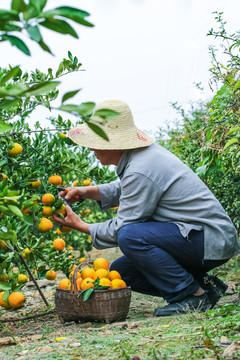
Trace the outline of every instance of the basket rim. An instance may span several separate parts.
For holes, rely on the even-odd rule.
[[[95,290],[93,290],[93,293],[102,293],[111,291],[112,292],[121,290],[122,292],[122,289],[127,289],[131,291],[131,287],[129,286],[126,287],[109,289]],[[71,290],[59,288],[56,288],[56,291],[61,291],[71,293]],[[77,294],[72,294],[75,295],[79,295]],[[79,294],[81,292],[80,290]]]

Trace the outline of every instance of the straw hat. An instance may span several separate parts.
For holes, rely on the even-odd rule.
[[[97,116],[92,115],[91,122],[92,122],[100,126],[108,136],[109,142],[98,135],[85,123],[71,129],[68,133],[69,138],[75,143],[82,146],[95,149],[104,150],[122,150],[146,147],[152,144],[154,140],[135,126],[131,111],[128,105],[121,101],[111,100],[102,102],[95,107],[94,111],[102,109],[107,109],[114,110],[120,114],[103,122],[103,119]]]

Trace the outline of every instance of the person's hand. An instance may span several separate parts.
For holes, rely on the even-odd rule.
[[[58,214],[54,212],[53,213],[53,219],[62,225],[79,231],[84,233],[89,234],[89,224],[85,223],[77,214],[73,212],[70,206],[66,206],[66,214],[64,218],[63,218]]]
[[[64,198],[68,204],[69,205],[71,206],[74,203],[79,201],[80,197],[83,197],[84,189],[83,189],[80,187],[68,187],[63,191],[62,191],[57,195],[60,196],[62,198]]]

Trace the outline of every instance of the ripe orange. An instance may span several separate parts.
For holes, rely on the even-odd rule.
[[[88,289],[92,287],[94,287],[94,280],[91,278],[87,278],[83,279],[83,280],[81,284],[81,289],[84,290]]]
[[[28,255],[32,252],[31,251],[29,248],[25,248],[24,251],[25,254]]]
[[[71,265],[70,265],[68,270],[70,271],[70,272],[75,270],[77,266],[78,265],[73,264]]]
[[[80,184],[79,180],[75,180],[73,183],[73,186],[76,187],[76,186],[80,185]]]
[[[108,270],[109,268],[109,262],[104,258],[99,258],[95,259],[93,263],[94,267],[94,269],[95,271],[99,269],[104,269]]]
[[[72,283],[71,282],[69,279],[64,279],[60,281],[58,285],[58,288],[65,289],[67,289],[68,285]]]
[[[94,269],[87,267],[85,268],[81,271],[81,277],[84,279],[89,278],[93,278],[93,277],[95,273]]]
[[[67,233],[71,232],[72,228],[66,226],[60,225],[60,227],[59,228],[62,233]]]
[[[35,189],[40,187],[41,183],[41,182],[39,179],[33,182],[31,182],[32,186],[32,188],[34,188]]]
[[[65,245],[65,241],[61,238],[57,238],[53,241],[53,245],[56,250],[61,251],[64,249]]]
[[[60,214],[60,213],[64,215],[65,217],[66,213],[66,205],[64,204],[61,206],[62,207],[54,211],[58,214]]]
[[[99,284],[99,285],[103,286],[107,286],[111,287],[111,281],[107,278],[101,278]]]
[[[109,272],[109,278],[111,281],[115,279],[121,279],[121,275],[115,270],[113,270]]]
[[[59,137],[65,138],[66,136],[66,134],[62,133],[58,134],[61,136]]]
[[[47,193],[43,195],[42,199],[42,203],[45,205],[49,205],[49,206],[53,204],[55,202],[55,198],[52,194],[48,193]]]
[[[11,307],[8,302],[3,301],[2,296],[3,298],[4,291],[0,292],[0,306],[4,307],[6,309],[10,309]]]
[[[56,231],[58,235],[62,234],[62,233],[58,227],[56,230]]]
[[[52,214],[53,213],[52,208],[51,206],[43,206],[42,211],[42,216],[46,217],[50,217]]]
[[[50,176],[49,179],[49,183],[53,185],[60,185],[62,183],[62,179],[61,176],[57,175],[52,175],[54,176]]]
[[[112,288],[120,288],[125,287],[127,286],[124,280],[120,279],[116,279],[112,280]]]
[[[45,278],[46,276],[46,279],[50,280],[54,280],[55,279],[57,275],[55,271],[52,270],[48,270],[46,273]]]
[[[21,153],[23,149],[21,145],[17,143],[14,143],[14,144],[13,148],[12,148],[8,150],[8,154],[11,156],[15,156]]]
[[[83,181],[83,185],[86,186],[90,186],[91,185],[91,181],[88,179],[87,179]]]
[[[28,281],[28,277],[24,274],[19,274],[18,277],[18,284],[24,284]]]
[[[7,248],[7,244],[6,241],[2,240],[0,240],[0,248],[2,249],[6,249]]]
[[[79,259],[79,263],[85,262],[86,260],[86,258],[84,257],[82,257]]]
[[[39,223],[37,228],[39,232],[44,233],[49,231],[53,228],[53,224],[50,220],[46,218],[42,218]]]
[[[71,271],[69,275],[69,279],[71,280],[73,276],[74,272],[75,271]],[[82,277],[81,276],[81,275],[78,271],[77,273],[77,279]]]
[[[8,300],[10,306],[14,308],[16,308],[21,307],[24,301],[24,297],[22,293],[18,292],[12,292],[9,297]]]
[[[4,180],[5,178],[9,178],[8,177],[6,174],[2,173],[0,175],[0,182]]]
[[[67,246],[69,247],[66,249],[70,250],[74,250],[75,249],[71,246]]]
[[[108,271],[105,269],[98,269],[93,276],[93,278],[95,281],[98,277],[100,279],[104,278],[107,278],[108,276]]]
[[[21,208],[21,212],[27,214],[29,214],[29,209],[25,208],[27,209],[24,209],[24,204]]]
[[[81,288],[81,284],[83,280],[81,277],[77,279],[77,289],[80,290]]]

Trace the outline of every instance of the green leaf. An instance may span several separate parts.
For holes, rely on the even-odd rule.
[[[5,133],[11,131],[12,127],[13,127],[12,124],[7,123],[1,120],[0,121],[0,133]]]
[[[203,165],[199,167],[196,169],[196,171],[197,175],[201,177],[204,177],[205,176],[207,171],[207,166],[209,165]]]
[[[86,122],[89,127],[98,135],[104,139],[108,141],[109,140],[108,137],[104,131],[101,127],[97,125],[92,122],[88,121],[89,122]]]
[[[0,10],[0,17],[1,21],[20,21],[19,14],[14,10],[9,11],[5,10]]]
[[[224,147],[224,151],[225,150],[230,146],[235,143],[239,143],[239,139],[237,138],[230,138],[232,139],[228,140]]]
[[[41,1],[37,0],[29,0],[29,3],[35,8],[38,13],[40,13],[42,10],[42,5]]]
[[[8,209],[15,215],[22,219],[23,219],[23,214],[19,208],[17,206],[13,205],[7,205]]]
[[[10,290],[11,289],[11,285],[4,282],[1,282],[0,280],[0,289],[3,290]]]
[[[98,116],[104,119],[108,119],[118,117],[120,113],[113,110],[107,109],[101,109],[97,110],[94,114],[94,116]]]
[[[236,91],[240,86],[240,81],[237,81],[235,85],[233,90]]]
[[[25,11],[27,7],[24,1],[25,0],[12,0],[11,4],[11,8],[12,10],[16,10],[17,12],[21,12]]]
[[[40,83],[39,83],[32,86],[26,91],[26,95],[28,96],[32,96],[41,95],[45,94],[51,91],[56,89],[56,85],[57,86],[62,82],[58,81],[45,81]]]
[[[16,242],[17,238],[16,232],[13,230],[2,231],[4,230],[3,228],[5,227],[2,227],[0,231],[0,238],[3,240],[10,240],[14,243]]]
[[[26,30],[27,30],[28,34],[29,34],[31,39],[39,43],[42,39],[42,37],[39,29],[37,25],[33,26],[29,25]]]
[[[62,103],[63,103],[69,99],[75,96],[81,89],[79,89],[77,90],[68,92],[63,95],[62,99]]]
[[[4,88],[5,87],[0,88],[0,97],[10,97],[17,96],[27,91],[28,87],[26,84],[18,83],[17,83],[12,86],[12,87],[8,89]],[[12,99],[11,100],[12,102]]]
[[[0,161],[0,167],[1,167],[6,163],[9,161],[7,159],[3,159],[5,160]]]
[[[225,134],[228,135],[239,130],[240,130],[240,127],[236,127],[234,128],[227,132],[229,133]]]
[[[66,6],[62,6],[51,10],[50,10],[41,14],[43,18],[51,18],[55,16],[61,16],[72,20],[76,22],[85,26],[89,26],[90,27],[94,26],[93,24],[89,22],[84,19],[85,17],[91,15],[87,12],[76,8]]]
[[[30,56],[30,52],[28,48],[22,40],[15,36],[9,35],[4,34],[3,36],[2,34],[2,38],[3,40],[7,40],[12,44],[10,45],[15,46],[24,53],[29,56]],[[1,13],[0,15],[1,17]]]
[[[20,66],[17,66],[13,68],[9,71],[7,73],[1,80],[0,82],[0,86],[4,85],[6,82],[18,74],[20,68],[18,67]]]
[[[39,25],[43,26],[49,29],[62,34],[68,34],[76,38],[78,38],[78,36],[77,34],[70,24],[63,20],[55,19],[51,18],[39,23]]]
[[[8,290],[4,292],[2,299],[4,302],[7,302],[10,294],[9,290],[11,289],[6,289]]]
[[[85,102],[87,103],[82,103],[79,105],[63,105],[58,108],[60,110],[72,113],[76,113],[83,116],[84,115],[86,116],[91,115],[93,110],[95,106],[95,103],[91,102]]]
[[[52,55],[53,55],[50,49],[43,40],[39,41],[38,43],[43,50],[51,54]]]
[[[94,290],[93,286],[92,288],[87,289],[83,296],[83,301],[86,301],[90,296]]]
[[[23,218],[24,222],[28,225],[34,225],[34,220],[33,219],[30,215],[24,214],[23,213]]]

